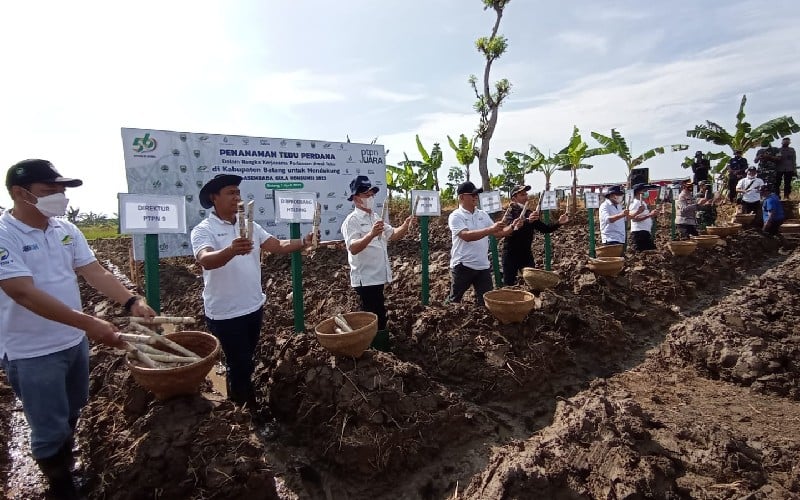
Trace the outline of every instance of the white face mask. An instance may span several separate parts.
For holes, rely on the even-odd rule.
[[[622,196],[616,195],[614,195],[611,197],[612,203],[617,204],[619,204],[622,200]]]
[[[372,196],[365,198],[361,198],[361,205],[363,209],[368,210],[373,210],[375,201],[374,196]]]
[[[65,215],[69,202],[64,193],[56,193],[41,197],[37,197],[37,202],[33,205],[46,217],[57,217]]]

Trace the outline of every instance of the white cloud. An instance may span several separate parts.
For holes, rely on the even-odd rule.
[[[608,41],[606,37],[586,32],[572,31],[567,31],[558,34],[556,37],[559,42],[577,51],[590,51],[601,54],[607,53],[608,49]]]
[[[368,97],[377,100],[386,101],[396,103],[403,103],[420,100],[426,97],[424,94],[413,94],[401,93],[378,88],[367,88],[364,94]]]

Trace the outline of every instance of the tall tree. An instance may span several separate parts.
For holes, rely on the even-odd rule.
[[[507,39],[503,36],[497,34],[502,16],[505,8],[511,0],[483,0],[484,10],[493,9],[496,14],[496,19],[490,36],[476,39],[476,47],[486,60],[482,82],[482,89],[478,89],[476,76],[471,74],[469,81],[477,98],[474,107],[480,116],[479,125],[476,132],[481,141],[478,154],[479,164],[479,171],[484,189],[490,189],[488,166],[489,147],[498,119],[498,110],[503,101],[510,93],[511,85],[506,78],[495,82],[493,93],[490,87],[490,73],[492,65],[507,49]]]
[[[475,158],[478,154],[478,150],[475,145],[475,137],[468,139],[464,134],[460,134],[458,145],[456,145],[449,135],[447,136],[450,147],[455,151],[458,163],[463,166],[466,182],[470,180],[470,165],[474,162]]]
[[[496,159],[497,163],[502,167],[500,187],[506,191],[506,195],[510,197],[511,190],[517,185],[524,185],[524,179],[525,171],[520,158],[511,151],[506,151],[504,157]]]
[[[583,160],[594,156],[608,154],[604,148],[588,148],[588,146],[583,140],[577,126],[574,126],[572,136],[568,145],[558,153],[555,157],[560,166],[559,170],[570,171],[572,175],[572,180],[571,197],[569,207],[569,213],[576,213],[577,207],[576,197],[577,193],[577,171],[580,169],[590,169],[594,166],[583,162]]]
[[[633,158],[627,142],[617,130],[612,128],[610,136],[606,136],[597,132],[591,132],[592,137],[600,143],[606,153],[615,155],[622,159],[625,163],[627,168],[627,181],[630,186],[632,170],[638,167],[648,160],[658,155],[665,153],[668,147],[672,152],[686,150],[690,146],[683,144],[675,144],[667,146],[660,146],[649,150]]]
[[[726,146],[730,149],[731,155],[726,152],[712,153],[707,156],[711,159],[719,160],[713,167],[713,173],[720,173],[727,165],[733,152],[739,150],[744,154],[749,150],[759,147],[763,140],[772,140],[795,133],[800,132],[800,128],[790,116],[783,116],[769,120],[754,128],[745,120],[746,116],[744,109],[747,99],[743,94],[736,118],[734,133],[730,133],[717,123],[706,120],[706,125],[696,125],[694,129],[687,131],[687,136],[707,141],[720,146]],[[688,164],[684,161],[684,167],[691,165],[691,160]]]

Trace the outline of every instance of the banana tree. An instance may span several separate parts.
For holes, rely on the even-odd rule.
[[[583,140],[577,126],[574,126],[572,136],[568,145],[553,157],[559,166],[559,170],[571,172],[572,178],[571,197],[569,207],[569,213],[572,214],[577,211],[577,203],[576,199],[577,191],[577,171],[581,169],[590,169],[594,166],[582,162],[583,160],[595,156],[609,154],[604,148],[588,148],[588,146]]]
[[[404,161],[397,166],[387,165],[386,167],[387,189],[390,200],[393,192],[398,192],[404,194],[407,201],[410,194],[410,190],[416,186],[417,182],[417,175],[412,165],[414,162]]]
[[[730,160],[732,153],[740,149],[744,154],[751,149],[758,148],[763,140],[772,140],[800,132],[800,127],[791,116],[783,116],[769,120],[754,128],[749,122],[745,121],[746,116],[745,111],[746,95],[743,95],[738,110],[734,132],[730,133],[717,123],[707,120],[705,125],[696,125],[693,130],[689,130],[685,133],[690,137],[704,140],[720,146],[726,146],[730,149],[731,155],[726,152],[718,153],[714,155],[718,161],[712,168],[713,173],[722,173]],[[691,161],[683,163],[685,168],[691,165]]]
[[[627,176],[628,183],[630,186],[632,171],[648,160],[667,151],[667,148],[673,152],[685,150],[690,146],[683,144],[675,144],[653,148],[633,158],[627,142],[617,130],[612,128],[610,136],[606,136],[597,132],[591,132],[592,137],[600,143],[606,153],[615,155],[622,159],[625,163],[628,171]]]
[[[474,161],[479,152],[475,144],[476,138],[468,139],[464,134],[460,134],[458,145],[456,145],[449,135],[447,136],[450,147],[455,151],[458,163],[464,167],[464,172],[466,181],[470,181],[470,166]]]
[[[434,143],[433,147],[429,153],[422,144],[417,134],[416,137],[416,144],[423,161],[414,165],[419,168],[418,178],[423,189],[431,189],[440,190],[438,179],[438,170],[442,167],[443,159],[443,155],[439,143]],[[408,156],[404,154],[407,164],[409,161]]]
[[[510,151],[506,151],[503,159],[497,158],[496,161],[502,168],[502,174],[503,180],[500,187],[505,189],[509,198],[512,189],[517,185],[524,184],[524,178],[525,172],[520,158]]]
[[[518,158],[525,174],[529,174],[537,171],[543,173],[545,177],[545,190],[549,191],[551,186],[551,180],[552,176],[560,167],[557,160],[554,156],[545,157],[536,146],[529,144],[529,149],[528,153],[516,152],[507,152],[506,155],[510,153]]]

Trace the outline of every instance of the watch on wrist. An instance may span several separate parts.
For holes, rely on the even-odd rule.
[[[132,312],[131,311],[132,306],[134,305],[136,301],[140,299],[142,297],[135,295],[134,295],[128,299],[123,306],[125,311],[128,313]]]

